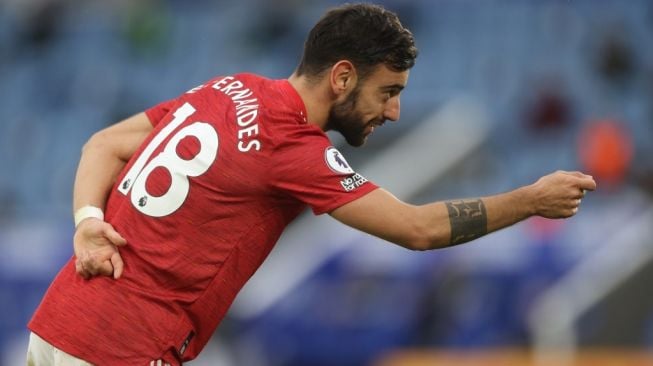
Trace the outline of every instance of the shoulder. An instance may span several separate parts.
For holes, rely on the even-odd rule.
[[[275,137],[277,141],[276,150],[294,150],[298,149],[311,150],[323,150],[333,145],[326,133],[316,126],[304,123],[300,123],[296,121],[290,121],[284,124],[279,124],[274,127]]]

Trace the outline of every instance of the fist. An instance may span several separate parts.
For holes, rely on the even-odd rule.
[[[535,183],[531,185],[534,209],[537,215],[547,218],[565,218],[570,217],[576,214],[586,191],[592,191],[596,189],[596,183],[592,177],[579,172],[558,171],[541,178]]]

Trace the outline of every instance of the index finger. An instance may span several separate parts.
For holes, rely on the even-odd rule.
[[[113,275],[114,279],[119,279],[121,276],[124,269],[124,263],[119,253],[115,252],[111,257],[111,262],[113,266]]]
[[[579,171],[567,171],[566,174],[574,176],[580,178],[588,177],[589,176]]]

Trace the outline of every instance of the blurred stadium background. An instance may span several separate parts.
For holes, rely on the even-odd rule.
[[[402,99],[402,120],[376,131],[365,148],[348,149],[336,135],[332,137],[359,172],[413,203],[491,194],[526,184],[556,169],[583,170],[595,176],[600,190],[587,196],[577,217],[564,221],[533,219],[465,246],[417,254],[343,227],[329,218],[305,215],[286,233],[264,267],[247,286],[201,357],[190,365],[306,366],[333,365],[572,365],[577,354],[583,354],[588,365],[652,365],[653,336],[653,3],[646,0],[531,0],[388,0],[379,2],[396,12],[415,34],[421,53]],[[81,146],[94,131],[180,93],[216,75],[247,71],[285,79],[297,64],[306,32],[334,1],[211,1],[149,0],[145,1],[1,0],[0,9],[0,181],[0,365],[24,365],[26,323],[56,272],[72,252],[71,188]]]

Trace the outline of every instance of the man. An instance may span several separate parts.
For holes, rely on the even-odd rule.
[[[374,5],[341,6],[328,12],[310,32],[300,65],[288,80],[270,80],[249,73],[218,77],[183,94],[95,134],[84,147],[75,181],[74,200],[76,230],[74,241],[75,254],[53,282],[28,327],[32,330],[28,361],[35,365],[48,364],[53,357],[63,357],[71,364],[128,365],[151,364],[178,364],[196,357],[211,336],[239,290],[265,259],[285,227],[308,205],[317,214],[327,213],[345,224],[414,250],[434,249],[466,242],[534,215],[558,219],[575,215],[585,190],[595,189],[593,178],[580,173],[557,172],[511,192],[490,197],[413,206],[400,201],[353,170],[325,135],[325,130],[338,130],[351,145],[359,146],[387,120],[399,120],[400,97],[417,54],[412,34],[401,25],[395,14]]]

